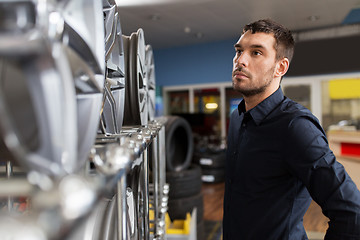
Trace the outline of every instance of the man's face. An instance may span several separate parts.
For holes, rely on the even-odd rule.
[[[279,83],[273,81],[276,64],[276,60],[275,39],[272,34],[263,33],[261,32],[253,34],[249,31],[248,31],[243,34],[235,45],[236,54],[233,60],[233,69],[232,80],[234,89],[246,96],[252,96],[264,92],[268,86]]]

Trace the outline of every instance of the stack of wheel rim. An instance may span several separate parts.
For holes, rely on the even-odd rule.
[[[103,37],[105,53],[105,81],[103,87],[102,109],[99,112],[101,117],[99,123],[98,132],[109,135],[114,134],[119,134],[123,125],[125,90],[125,61],[119,12],[115,0],[102,0],[102,12],[104,31]],[[117,199],[120,197],[125,198],[127,196],[120,196],[115,190],[111,190],[108,195],[102,198],[100,202],[92,212],[82,229],[83,232],[77,234],[82,237],[88,236],[92,239],[119,239],[118,220],[119,211],[124,211],[119,208]],[[127,221],[127,238],[131,239],[133,233],[131,229],[130,221]],[[130,218],[129,210],[125,214]]]
[[[118,10],[114,0],[103,0],[105,25],[106,69],[106,82],[104,88],[104,95],[101,122],[99,132],[108,135],[119,134],[124,127],[136,127],[147,125],[149,121],[154,119],[155,111],[155,74],[153,54],[152,49],[150,45],[145,45],[144,31],[140,29],[129,36],[122,35]],[[127,217],[127,239],[147,239],[149,236],[149,229],[146,203],[148,198],[144,179],[149,177],[145,175],[144,164],[140,164],[132,167],[127,176],[127,183],[126,196],[127,207],[126,211]],[[103,200],[106,211],[104,216],[111,220],[108,225],[116,226],[114,215],[118,209],[114,211],[107,210],[113,206],[116,196]]]
[[[106,28],[112,28],[106,32],[106,57],[107,65],[104,103],[103,104],[101,131],[107,134],[118,134],[123,126],[143,126],[155,118],[155,99],[156,89],[154,59],[152,47],[145,44],[144,32],[141,28],[134,32],[129,36],[122,35],[119,21],[118,24],[112,25],[105,19]],[[108,10],[104,10],[104,15],[112,17],[114,15]]]
[[[106,43],[106,58],[107,68],[106,75],[105,94],[100,128],[100,132],[107,135],[118,134],[123,127],[130,128],[148,125],[146,124],[155,119],[155,98],[156,90],[155,71],[153,51],[151,45],[146,45],[145,40],[144,32],[141,28],[127,36],[121,33],[120,23],[114,24],[111,20],[116,13],[112,12],[116,5],[114,0],[103,0],[106,31],[105,39]],[[144,179],[149,177],[144,175],[144,168],[148,166],[143,165],[132,168],[127,177],[127,184],[126,195],[128,206],[128,217],[129,223],[128,230],[130,239],[147,239],[149,232],[147,224],[148,216],[145,216],[147,206],[145,206],[147,196],[145,192]]]
[[[168,213],[171,220],[181,220],[185,219],[187,213],[192,213],[196,207],[197,239],[203,239],[204,228],[203,215],[203,195],[201,191],[202,182],[201,177],[201,168],[197,165],[191,163],[193,152],[193,138],[191,128],[188,122],[184,118],[177,116],[168,116],[165,126],[166,132],[166,164],[167,171],[166,176],[166,180],[170,187],[168,207]]]
[[[154,101],[155,86],[153,57],[151,47],[145,45],[143,30],[140,30],[130,36],[131,43],[124,41],[121,31],[119,14],[115,0],[80,0],[58,1],[30,1],[3,1],[0,11],[7,23],[0,26],[2,33],[0,41],[0,160],[10,160],[19,165],[27,171],[36,171],[56,179],[72,174],[77,174],[84,169],[89,153],[95,142],[96,133],[119,134],[123,125],[144,125],[154,117]],[[139,167],[134,170],[128,185],[127,198],[132,211],[121,209],[127,212],[130,224],[127,239],[144,239],[147,232],[142,207],[144,196],[142,179],[145,178],[143,170]],[[92,239],[118,239],[116,216],[119,210],[116,201],[116,195],[112,194],[94,209],[93,214],[94,218],[89,220],[84,234]],[[22,29],[18,29],[16,24],[7,26],[16,19],[20,12],[22,21],[27,20]],[[124,109],[130,113],[124,115]],[[125,92],[129,98],[125,100]]]

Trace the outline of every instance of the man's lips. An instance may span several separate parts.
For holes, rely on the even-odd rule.
[[[233,77],[240,78],[249,78],[248,75],[241,71],[236,71],[233,73]]]

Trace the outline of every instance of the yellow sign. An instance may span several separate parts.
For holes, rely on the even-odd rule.
[[[337,79],[335,80],[330,80],[329,83],[329,88],[330,98],[333,99],[349,99],[360,98],[360,79]]]

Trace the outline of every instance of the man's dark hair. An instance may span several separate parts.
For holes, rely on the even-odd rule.
[[[285,57],[289,59],[289,62],[291,62],[294,52],[294,39],[290,30],[289,30],[282,25],[274,21],[269,19],[259,20],[249,24],[245,25],[243,29],[243,35],[246,31],[250,31],[253,34],[258,32],[269,33],[273,33],[276,43],[274,47],[276,51],[276,59],[279,60]]]

